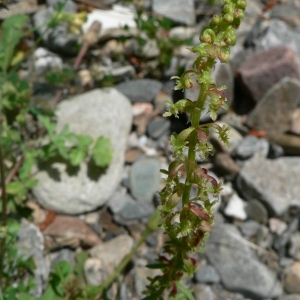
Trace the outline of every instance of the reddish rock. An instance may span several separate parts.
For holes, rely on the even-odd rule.
[[[291,293],[300,293],[300,262],[298,261],[289,266],[288,266],[284,272],[283,279],[283,285],[286,292]]]
[[[257,52],[250,56],[248,60],[242,65],[238,71],[238,78],[248,96],[256,102],[260,101],[266,92],[276,83],[286,76],[298,79],[300,79],[300,61],[295,52],[291,49],[283,46]]]
[[[133,115],[133,124],[138,127],[137,128],[137,132],[139,136],[145,133],[148,124],[153,114],[153,105],[150,103],[143,103],[135,102],[132,107]]]
[[[53,221],[43,232],[45,236],[47,243],[48,248],[52,249],[61,247],[66,246],[74,247],[75,248],[79,246],[89,246],[89,247],[97,245],[101,243],[101,240],[97,234],[83,221],[76,217],[61,215],[57,215]]]

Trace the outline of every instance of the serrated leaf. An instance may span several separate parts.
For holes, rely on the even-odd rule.
[[[94,160],[96,165],[100,167],[106,167],[111,163],[113,155],[113,151],[110,139],[100,136],[97,140],[95,145],[92,151],[92,156]]]
[[[77,135],[76,138],[78,142],[78,147],[89,147],[93,142],[93,141],[92,137],[85,135]]]
[[[11,182],[7,184],[6,189],[7,193],[13,195],[15,195],[21,197],[23,195],[25,195],[27,190],[23,183],[24,182]]]
[[[3,70],[6,71],[10,65],[14,52],[15,47],[16,47],[20,40],[25,34],[23,31],[23,27],[26,25],[29,20],[29,16],[23,14],[21,15],[14,15],[8,18],[3,22],[2,27],[2,35],[0,45],[0,64]]]
[[[81,164],[84,160],[86,156],[86,152],[85,149],[79,148],[76,147],[76,148],[71,149],[70,153],[69,154],[69,159],[72,166],[77,166]]]

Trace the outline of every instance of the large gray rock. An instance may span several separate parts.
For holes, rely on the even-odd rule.
[[[158,0],[154,0],[152,6],[153,12],[162,15],[176,22],[182,23],[188,25],[194,25],[195,21],[195,17],[194,0],[184,0],[186,1],[178,0],[163,0],[165,1]]]
[[[243,241],[236,227],[228,224],[224,224],[221,226],[215,227],[207,241],[206,250],[206,254],[210,262],[217,270],[221,277],[221,280],[226,289],[234,292],[238,292],[252,299],[257,299],[274,298],[280,296],[282,292],[281,286],[276,277],[276,275],[263,264],[257,258],[249,248]]]
[[[113,147],[113,158],[111,163],[103,174],[85,161],[80,166],[78,172],[71,172],[66,164],[58,161],[46,164],[42,169],[36,169],[35,179],[38,178],[38,184],[34,187],[33,191],[39,203],[43,206],[47,208],[58,212],[70,214],[77,214],[92,210],[102,205],[111,197],[121,180],[122,176],[126,143],[131,125],[132,117],[131,105],[127,98],[114,89],[97,89],[77,96],[63,102],[59,106],[57,114],[58,121],[56,130],[60,131],[65,125],[69,125],[70,130],[75,133],[89,135],[96,140],[100,136],[104,136],[110,139]],[[54,171],[57,176],[52,176]]]
[[[238,186],[245,199],[249,200],[254,199],[262,201],[274,215],[280,216],[285,212],[286,212],[289,206],[292,202],[299,203],[300,201],[299,197],[300,191],[299,181],[300,175],[300,158],[296,157],[284,157],[272,160],[263,157],[259,155],[254,155],[251,159],[246,162],[239,174],[238,181]]]
[[[291,129],[292,125],[292,118],[293,114],[296,109],[300,104],[300,81],[298,80],[286,77],[279,82],[270,89],[261,100],[250,114],[247,121],[248,126],[255,128],[265,130],[270,134],[274,134],[283,133]],[[299,66],[299,75],[300,73],[300,64]]]

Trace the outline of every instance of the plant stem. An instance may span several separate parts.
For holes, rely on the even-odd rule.
[[[4,160],[1,141],[0,144],[0,174],[1,178],[2,198],[2,222],[1,227],[5,228],[7,224],[7,214],[6,216],[7,208],[6,187],[5,179]],[[4,262],[4,253],[6,241],[6,236],[2,236],[0,242],[0,288],[2,288],[2,282]]]

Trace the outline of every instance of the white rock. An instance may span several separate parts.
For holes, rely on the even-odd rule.
[[[245,205],[243,201],[237,194],[233,194],[230,199],[224,211],[225,215],[227,216],[236,218],[241,220],[245,220],[247,217],[245,210]]]
[[[124,7],[120,5],[113,5],[111,10],[105,10],[95,9],[90,13],[88,14],[87,21],[82,28],[85,34],[88,31],[94,21],[99,21],[102,26],[99,34],[99,38],[102,39],[114,37],[118,37],[122,35],[128,35],[129,31],[124,31],[124,26],[127,25],[131,29],[129,33],[132,33],[132,29],[136,29],[136,24],[134,20],[135,16],[134,10],[127,7]]]
[[[125,150],[129,132],[131,127],[132,117],[131,105],[128,99],[115,89],[98,89],[76,96],[60,104],[57,113],[57,130],[61,131],[65,125],[69,125],[70,131],[79,134],[89,135],[96,140],[100,135],[110,139],[113,147],[113,158],[111,163],[104,172],[94,168],[85,161],[80,165],[78,170],[71,172],[65,163],[56,161],[47,163],[39,169],[35,166],[33,173],[38,180],[38,184],[33,189],[34,194],[40,204],[48,209],[62,213],[73,214],[78,214],[92,210],[104,204],[111,196],[121,181],[122,177]]]

